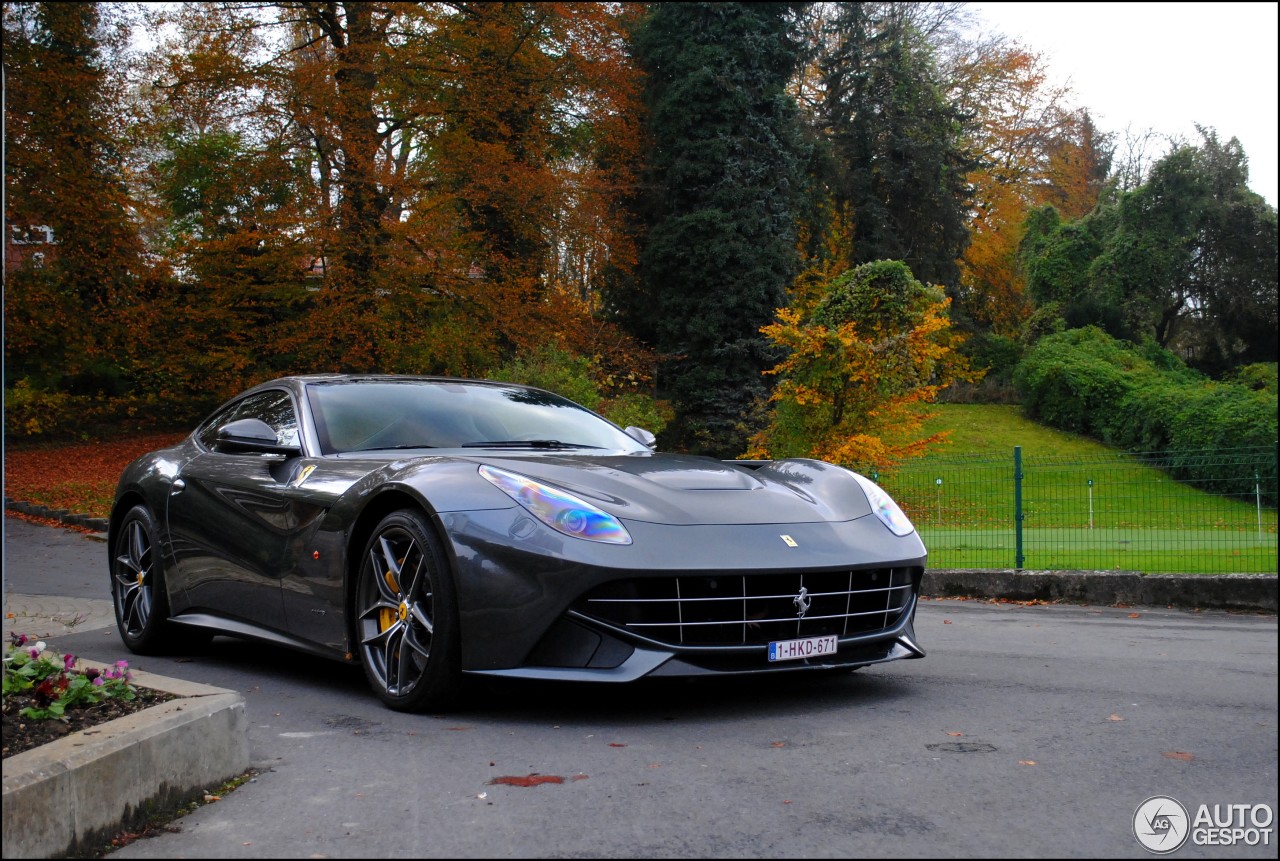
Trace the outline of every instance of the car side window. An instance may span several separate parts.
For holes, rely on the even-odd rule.
[[[216,414],[199,430],[198,437],[202,445],[211,449],[215,443],[218,429],[230,421],[255,417],[273,428],[279,445],[298,445],[298,423],[296,411],[288,393],[281,391],[266,391],[247,397]]]
[[[203,448],[212,450],[216,441],[217,432],[219,428],[230,421],[232,416],[239,405],[238,401],[218,411],[199,427],[196,433],[196,437]]]

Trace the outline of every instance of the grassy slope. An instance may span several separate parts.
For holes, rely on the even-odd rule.
[[[955,455],[1008,458],[1014,446],[1022,446],[1024,454],[1038,453],[1075,457],[1087,457],[1111,454],[1114,450],[1089,438],[1056,430],[1025,418],[1020,406],[997,404],[935,404],[937,415],[924,426],[924,433],[934,433],[941,430],[951,430],[950,443],[937,447],[930,455],[944,457]]]
[[[931,551],[931,563],[940,567],[1014,567],[1012,450],[1021,445],[1024,465],[1023,500],[1025,565],[1031,568],[1100,568],[1151,571],[1243,572],[1276,570],[1276,510],[1257,507],[1252,499],[1231,499],[1194,489],[1091,439],[1050,429],[1025,418],[1017,405],[941,405],[926,431],[951,430],[951,442],[883,480],[917,524]]]

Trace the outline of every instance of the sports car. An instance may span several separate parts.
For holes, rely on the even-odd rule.
[[[111,590],[120,636],[135,653],[157,653],[215,634],[254,638],[361,665],[374,693],[389,706],[400,710],[448,709],[464,674],[622,683],[648,677],[850,669],[895,659],[924,657],[912,627],[927,552],[907,517],[877,484],[845,468],[817,460],[730,461],[655,451],[651,432],[621,427],[550,391],[493,381],[383,375],[286,377],[256,386],[220,407],[178,445],[145,455],[123,470],[108,529]]]

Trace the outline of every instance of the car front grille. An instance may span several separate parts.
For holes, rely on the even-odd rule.
[[[733,573],[630,579],[607,583],[589,592],[574,606],[582,616],[670,646],[734,646],[766,644],[773,641],[833,634],[843,638],[871,634],[896,626],[910,606],[920,574],[919,568],[879,568],[833,572],[747,574]]]

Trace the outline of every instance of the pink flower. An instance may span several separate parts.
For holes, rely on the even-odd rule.
[[[72,671],[76,662],[76,655],[68,654],[63,657],[65,671]]]
[[[101,675],[95,675],[92,679],[92,684],[96,686],[101,686],[105,683]]]

